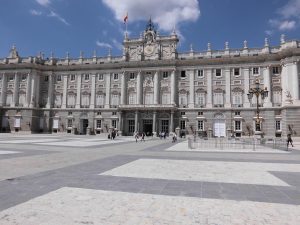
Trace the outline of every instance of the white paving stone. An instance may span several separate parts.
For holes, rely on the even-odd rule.
[[[0,145],[1,143],[4,144],[15,144],[30,143],[35,143],[44,142],[42,143],[47,142],[57,141],[60,139],[38,139],[22,140],[18,139],[20,140],[10,140],[0,141]]]
[[[232,149],[215,149],[213,145],[209,148],[205,148],[189,149],[188,146],[188,141],[184,141],[176,144],[165,150],[168,151],[179,151],[198,152],[236,152],[255,153],[273,153],[286,154],[291,153],[286,151],[275,149],[259,146],[255,150],[251,149],[236,148]]]
[[[0,224],[11,225],[57,225],[62,224],[71,225],[75,224],[124,225],[197,225],[214,225],[218,224],[227,225],[258,225],[262,224],[279,225],[295,225],[299,224],[300,218],[300,206],[280,204],[242,201],[207,199],[203,199],[188,197],[180,197],[118,192],[72,188],[65,187],[16,206],[0,212]]]
[[[101,175],[106,175],[128,177],[162,179],[175,180],[199,181],[214,182],[233,183],[250,184],[269,185],[280,186],[289,186],[288,184],[268,172],[271,171],[300,172],[300,164],[263,163],[243,162],[202,161],[182,160],[153,159],[140,159],[135,161],[102,173]]]
[[[0,150],[0,155],[9,154],[16,154],[21,152],[15,151],[8,151]]]

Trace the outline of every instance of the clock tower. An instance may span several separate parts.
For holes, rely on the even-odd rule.
[[[134,38],[130,39],[126,34],[123,44],[124,45],[123,56],[126,61],[135,61],[152,60],[175,59],[177,56],[177,48],[178,38],[174,30],[170,36],[160,36],[155,29],[153,24],[151,18],[150,18],[147,25],[145,30],[141,34],[139,38]]]

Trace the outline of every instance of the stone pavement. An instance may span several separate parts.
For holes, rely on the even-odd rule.
[[[13,136],[7,134],[0,137],[0,225],[18,225],[103,224],[107,225],[164,224],[176,225],[203,224],[208,225],[239,224],[287,224],[296,225],[300,224],[300,150],[300,142],[294,139],[295,146],[292,151],[245,152],[239,151],[189,151],[185,140],[174,144],[169,140],[152,139],[136,143],[132,137],[118,137],[115,141],[92,136],[24,135]]]

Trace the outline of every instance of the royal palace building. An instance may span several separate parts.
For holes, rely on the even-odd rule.
[[[241,49],[231,49],[227,41],[223,50],[214,51],[209,43],[206,51],[196,52],[192,48],[186,53],[177,52],[178,37],[175,32],[167,36],[159,35],[150,20],[145,30],[136,38],[131,38],[125,33],[122,56],[97,57],[95,52],[91,58],[85,58],[81,52],[78,59],[70,58],[68,53],[64,59],[54,58],[52,54],[48,59],[42,55],[35,57],[20,57],[15,46],[11,49],[8,57],[0,59],[0,132],[33,132],[87,134],[109,133],[113,128],[123,135],[131,135],[135,132],[144,132],[149,135],[165,132],[169,133],[177,131],[181,133],[214,136],[252,136],[257,130],[268,136],[285,136],[289,133],[300,137],[299,61],[300,57],[300,42],[296,40],[286,40],[282,35],[279,46],[270,46],[267,38],[262,48],[249,48],[245,40]],[[269,95],[249,96],[249,92],[258,85],[263,90],[267,90]],[[256,127],[258,119],[260,127]]]

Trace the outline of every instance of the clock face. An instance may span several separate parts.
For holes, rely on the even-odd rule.
[[[154,46],[150,45],[147,45],[145,48],[145,54],[147,55],[151,55],[154,51]]]

